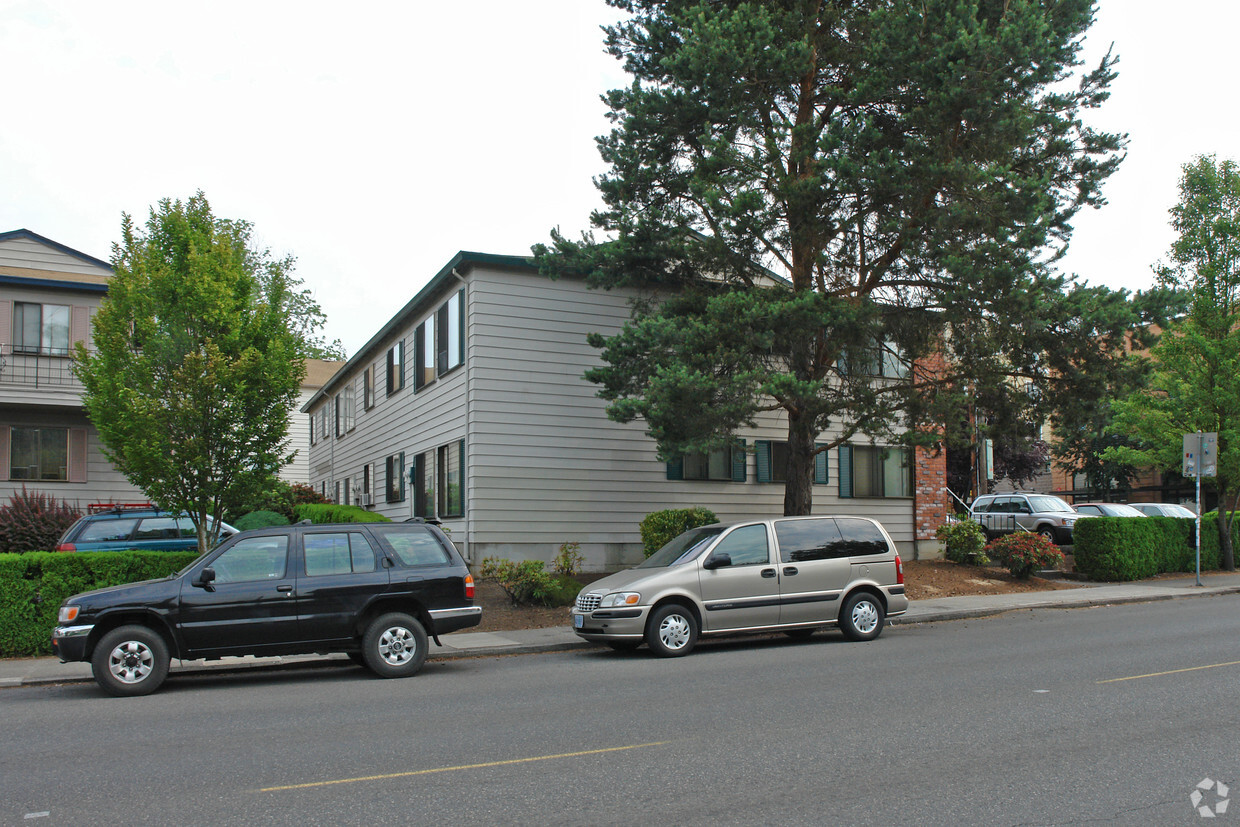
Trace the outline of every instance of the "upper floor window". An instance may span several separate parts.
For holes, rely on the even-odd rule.
[[[419,389],[433,382],[436,378],[435,359],[436,348],[435,341],[435,323],[436,315],[433,314],[415,329],[415,389]]]
[[[464,363],[464,289],[461,289],[447,300],[437,311],[436,330],[437,373],[441,375]]]
[[[70,346],[70,329],[71,307],[61,305],[15,302],[13,313],[13,351],[19,353],[40,353],[54,355],[68,355]]]
[[[841,359],[840,369],[845,373],[853,375],[903,379],[908,377],[910,369],[909,361],[900,348],[892,342],[884,340],[867,347],[846,353]]]
[[[404,372],[405,366],[404,339],[398,341],[387,351],[387,394],[390,395],[404,387]]]
[[[364,410],[370,410],[374,405],[373,369],[373,365],[368,365],[363,373],[363,396]]]

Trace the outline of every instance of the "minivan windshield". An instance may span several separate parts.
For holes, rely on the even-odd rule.
[[[679,564],[692,559],[712,540],[725,530],[727,526],[713,525],[689,530],[677,536],[636,568],[646,568],[667,567]]]

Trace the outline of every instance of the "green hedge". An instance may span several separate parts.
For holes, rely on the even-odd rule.
[[[265,510],[257,510],[244,515],[233,523],[234,527],[242,531],[274,526],[282,526],[289,525],[289,520],[283,515],[276,512]]]
[[[357,506],[329,504],[301,504],[294,507],[295,521],[309,519],[313,524],[349,523],[392,522],[386,516]]]
[[[1196,566],[1195,541],[1195,519],[1189,518],[1149,517],[1140,519],[1119,517],[1091,517],[1076,521],[1073,538],[1075,570],[1094,580],[1117,581],[1144,579],[1161,573],[1194,571]],[[1201,566],[1203,570],[1218,569],[1219,561],[1216,515],[1208,514],[1202,518],[1202,545]]]
[[[198,556],[194,551],[180,552],[122,551],[106,552],[0,554],[0,653],[0,657],[26,657],[51,653],[50,638],[61,602],[73,594],[110,586],[164,577],[185,567]]]
[[[691,508],[681,509],[668,509],[650,513],[640,522],[640,533],[644,548],[644,555],[648,558],[668,542],[689,529],[718,522],[718,518],[713,511],[703,507],[696,506]]]

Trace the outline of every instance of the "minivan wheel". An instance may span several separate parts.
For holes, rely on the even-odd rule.
[[[96,681],[104,691],[114,696],[140,696],[152,693],[163,683],[168,674],[170,659],[167,644],[159,634],[147,627],[139,625],[128,625],[116,628],[104,635],[96,646],[91,659],[92,673]]]
[[[651,616],[647,624],[646,641],[651,651],[662,657],[675,657],[687,655],[695,646],[699,632],[696,618],[689,610],[678,604],[670,604],[659,609]]]
[[[428,650],[427,635],[421,624],[411,616],[403,613],[388,613],[377,618],[369,624],[363,636],[362,655],[365,665],[380,677],[389,678],[409,677],[417,673],[424,663]]]
[[[855,641],[873,640],[879,636],[884,624],[884,610],[878,599],[870,592],[857,592],[846,601],[839,616],[839,625],[846,637]]]

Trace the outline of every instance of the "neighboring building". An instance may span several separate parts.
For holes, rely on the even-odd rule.
[[[629,317],[629,291],[588,289],[580,279],[547,279],[525,258],[460,252],[304,405],[311,434],[311,485],[335,501],[368,506],[394,519],[438,516],[468,560],[477,563],[489,556],[549,561],[563,542],[579,542],[589,569],[613,569],[641,560],[639,523],[648,512],[670,507],[707,506],[724,520],[782,514],[784,487],[779,479],[787,427],[773,414],[743,436],[746,448],[662,463],[641,422],[622,424],[609,420],[595,386],[581,378],[585,370],[602,362],[585,340],[589,332],[616,333]],[[912,462],[897,448],[884,460],[881,448],[859,442],[819,456],[814,513],[856,513],[881,519],[907,558],[939,553],[932,534],[947,512],[944,457],[918,451]]]
[[[82,387],[72,372],[72,348],[79,340],[91,348],[91,317],[105,297],[112,269],[108,263],[23,229],[0,234],[0,504],[23,487],[43,492],[82,508],[95,502],[145,502],[147,496],[124,478],[103,454],[99,435],[87,417],[81,401]],[[304,417],[294,414],[290,422],[290,451],[296,451],[294,463],[280,474],[287,482],[309,482],[309,433]],[[299,403],[304,404],[343,363],[309,359]]]
[[[144,501],[146,496],[128,482],[103,455],[99,435],[87,417],[81,402],[82,387],[72,372],[71,349],[79,341],[91,347],[90,318],[103,300],[112,271],[110,264],[23,229],[0,234],[0,503],[22,487],[42,491],[84,509],[87,503]]]
[[[293,462],[279,471],[279,478],[287,482],[306,484],[311,482],[309,453],[310,437],[310,428],[306,418],[297,413],[334,374],[344,363],[340,361],[313,359],[306,359],[306,374],[302,381],[299,397],[290,419],[289,432],[290,450],[294,452]]]

